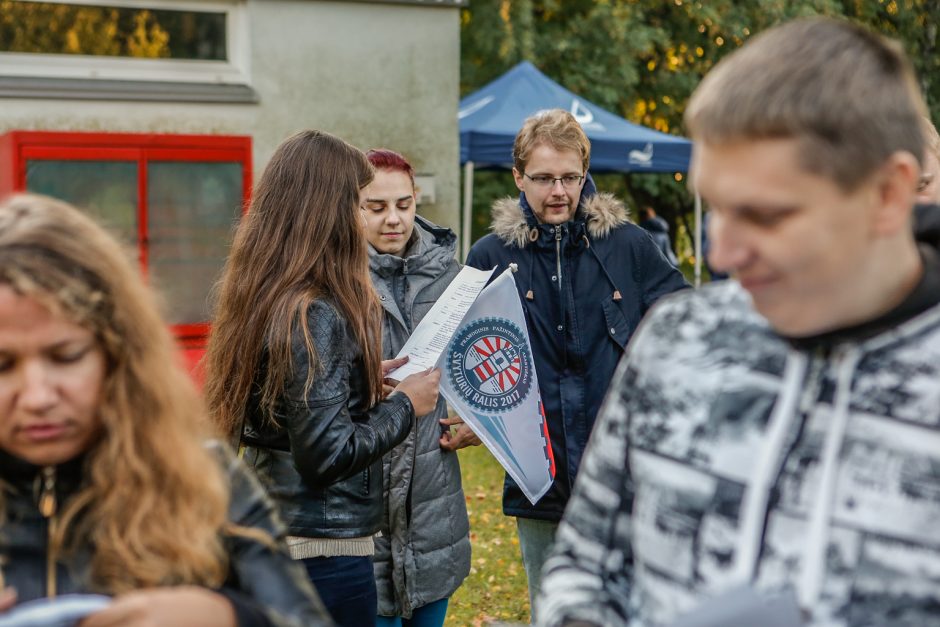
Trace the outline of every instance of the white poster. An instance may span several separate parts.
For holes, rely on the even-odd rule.
[[[387,374],[389,378],[400,381],[411,374],[423,371],[435,366],[444,350],[469,309],[493,274],[493,270],[486,271],[464,266],[424,317],[396,356],[396,358],[408,356],[409,360],[406,364]]]
[[[440,392],[497,459],[533,504],[547,492],[555,477],[555,465],[540,396],[540,391],[522,308],[511,271],[507,269],[481,292],[463,318],[436,364],[442,371]]]

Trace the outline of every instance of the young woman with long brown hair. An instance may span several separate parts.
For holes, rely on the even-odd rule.
[[[257,185],[250,208],[238,230],[219,288],[215,319],[206,359],[206,394],[214,419],[245,447],[245,459],[254,467],[278,503],[290,530],[291,555],[302,561],[334,619],[342,625],[369,625],[376,619],[376,593],[372,569],[373,535],[380,527],[382,516],[382,456],[407,436],[417,415],[428,414],[437,404],[439,371],[410,375],[383,399],[383,372],[398,364],[381,361],[381,310],[369,277],[367,251],[360,209],[360,192],[374,178],[372,169],[362,152],[324,131],[303,131],[286,140],[277,148]]]
[[[282,526],[261,486],[225,446],[205,444],[212,429],[195,387],[180,366],[168,329],[131,259],[110,235],[74,208],[45,197],[21,195],[0,204],[0,562],[2,611],[19,602],[76,593],[99,593],[115,596],[111,604],[82,621],[83,627],[154,625],[241,627],[267,625],[297,627],[330,623],[304,573],[289,557]],[[38,624],[22,617],[25,607],[14,608],[23,624]]]

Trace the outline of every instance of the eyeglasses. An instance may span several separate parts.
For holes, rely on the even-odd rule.
[[[916,188],[916,192],[920,193],[926,190],[928,186],[933,182],[934,176],[932,173],[923,173],[918,180]]]
[[[576,187],[585,177],[581,175],[574,175],[570,174],[559,177],[554,177],[547,175],[541,175],[531,176],[524,172],[523,175],[528,178],[538,187],[543,188],[549,188],[554,187],[556,181],[561,181],[564,188],[569,189]]]

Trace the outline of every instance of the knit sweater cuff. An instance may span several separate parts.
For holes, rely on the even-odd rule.
[[[372,556],[374,552],[374,545],[372,536],[345,539],[329,538],[311,538],[288,536],[287,542],[291,558],[296,560],[320,557],[335,557],[346,556],[353,557]]]

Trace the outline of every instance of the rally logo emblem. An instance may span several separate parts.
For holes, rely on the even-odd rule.
[[[484,318],[473,322],[462,329],[451,343],[448,355],[448,376],[453,387],[472,408],[485,412],[503,412],[511,410],[521,404],[529,393],[532,377],[532,362],[524,334],[514,322],[500,318]]]

